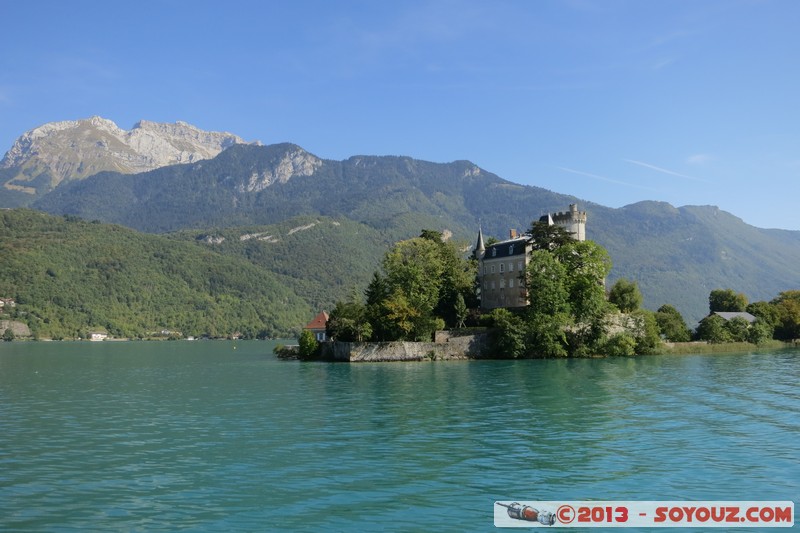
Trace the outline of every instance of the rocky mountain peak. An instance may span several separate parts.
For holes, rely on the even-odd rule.
[[[86,119],[48,123],[33,129],[19,137],[0,163],[0,169],[18,169],[16,173],[2,185],[6,188],[34,195],[46,192],[65,180],[81,179],[101,171],[114,171],[126,173],[138,173],[169,165],[193,162],[214,157],[229,146],[247,142],[232,133],[204,131],[185,122],[163,123],[141,120],[129,130],[120,129],[113,121],[97,116]]]
[[[253,172],[246,183],[239,184],[238,191],[243,192],[259,192],[275,183],[286,183],[291,178],[297,176],[311,176],[323,164],[322,160],[299,147],[293,146],[286,151],[278,162],[270,169]]]

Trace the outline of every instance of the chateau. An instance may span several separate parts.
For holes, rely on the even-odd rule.
[[[475,253],[479,263],[478,277],[481,297],[481,308],[485,310],[522,307],[528,304],[528,297],[524,275],[532,248],[532,239],[530,233],[518,234],[516,230],[510,230],[510,239],[485,246],[482,231],[479,230]],[[548,224],[562,226],[578,241],[585,241],[586,212],[578,211],[578,204],[570,204],[569,211],[544,215],[539,220]]]

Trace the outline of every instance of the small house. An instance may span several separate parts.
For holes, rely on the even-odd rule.
[[[329,316],[326,311],[321,311],[317,316],[302,329],[307,330],[312,332],[318,342],[322,342],[327,341],[326,326]]]

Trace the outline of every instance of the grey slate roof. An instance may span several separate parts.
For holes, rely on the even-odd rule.
[[[751,323],[757,320],[755,316],[747,312],[716,312],[712,313],[719,316],[728,321],[734,318],[739,317],[743,318]]]

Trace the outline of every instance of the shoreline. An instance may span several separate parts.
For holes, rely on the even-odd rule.
[[[286,354],[277,358],[284,360],[297,360],[311,362],[412,362],[429,361],[514,360],[518,358],[490,355],[488,346],[480,341],[471,346],[469,341],[449,344],[449,341],[438,343],[412,342],[408,341],[348,343],[336,341],[324,343],[321,347],[325,353],[313,358],[302,358],[295,354]],[[712,344],[701,341],[677,343],[663,343],[655,354],[624,356],[630,358],[658,356],[709,355],[730,355],[796,348],[800,347],[800,343],[773,340],[759,345],[747,343],[726,343]],[[149,338],[141,339],[112,338],[100,340],[78,339],[65,339],[57,340],[46,338],[16,338],[10,343],[82,343],[91,344],[110,343],[187,342],[210,341],[234,342],[238,341],[291,342],[292,338],[276,339],[232,339],[228,338],[204,339]],[[545,357],[525,358],[520,359],[594,359],[613,358],[618,356],[597,354],[577,357],[549,358]],[[356,354],[366,352],[371,355],[350,357],[352,350],[356,350]],[[334,356],[334,345],[338,345],[339,357]],[[284,344],[284,348],[293,348],[295,344]]]
[[[321,344],[319,355],[312,357],[303,357],[287,354],[280,358],[286,360],[291,359],[303,361],[334,362],[406,362],[472,360],[514,360],[518,358],[497,356],[490,353],[491,347],[486,343],[486,339],[468,336],[461,342],[451,344],[449,339],[443,342],[432,343],[422,342],[369,342],[355,343],[334,341]],[[520,358],[524,359],[595,359],[621,357],[633,358],[657,356],[706,355],[746,354],[767,350],[777,350],[797,348],[798,344],[774,340],[760,345],[745,343],[730,343],[710,344],[705,342],[663,343],[659,352],[649,355],[616,356],[599,354],[580,357],[546,358]]]
[[[709,354],[743,353],[767,349],[771,350],[778,349],[785,349],[794,348],[799,345],[795,342],[787,342],[776,340],[772,340],[758,345],[744,342],[724,343],[713,344],[702,341],[698,341],[679,343],[663,343],[660,351],[653,355],[686,355]]]

